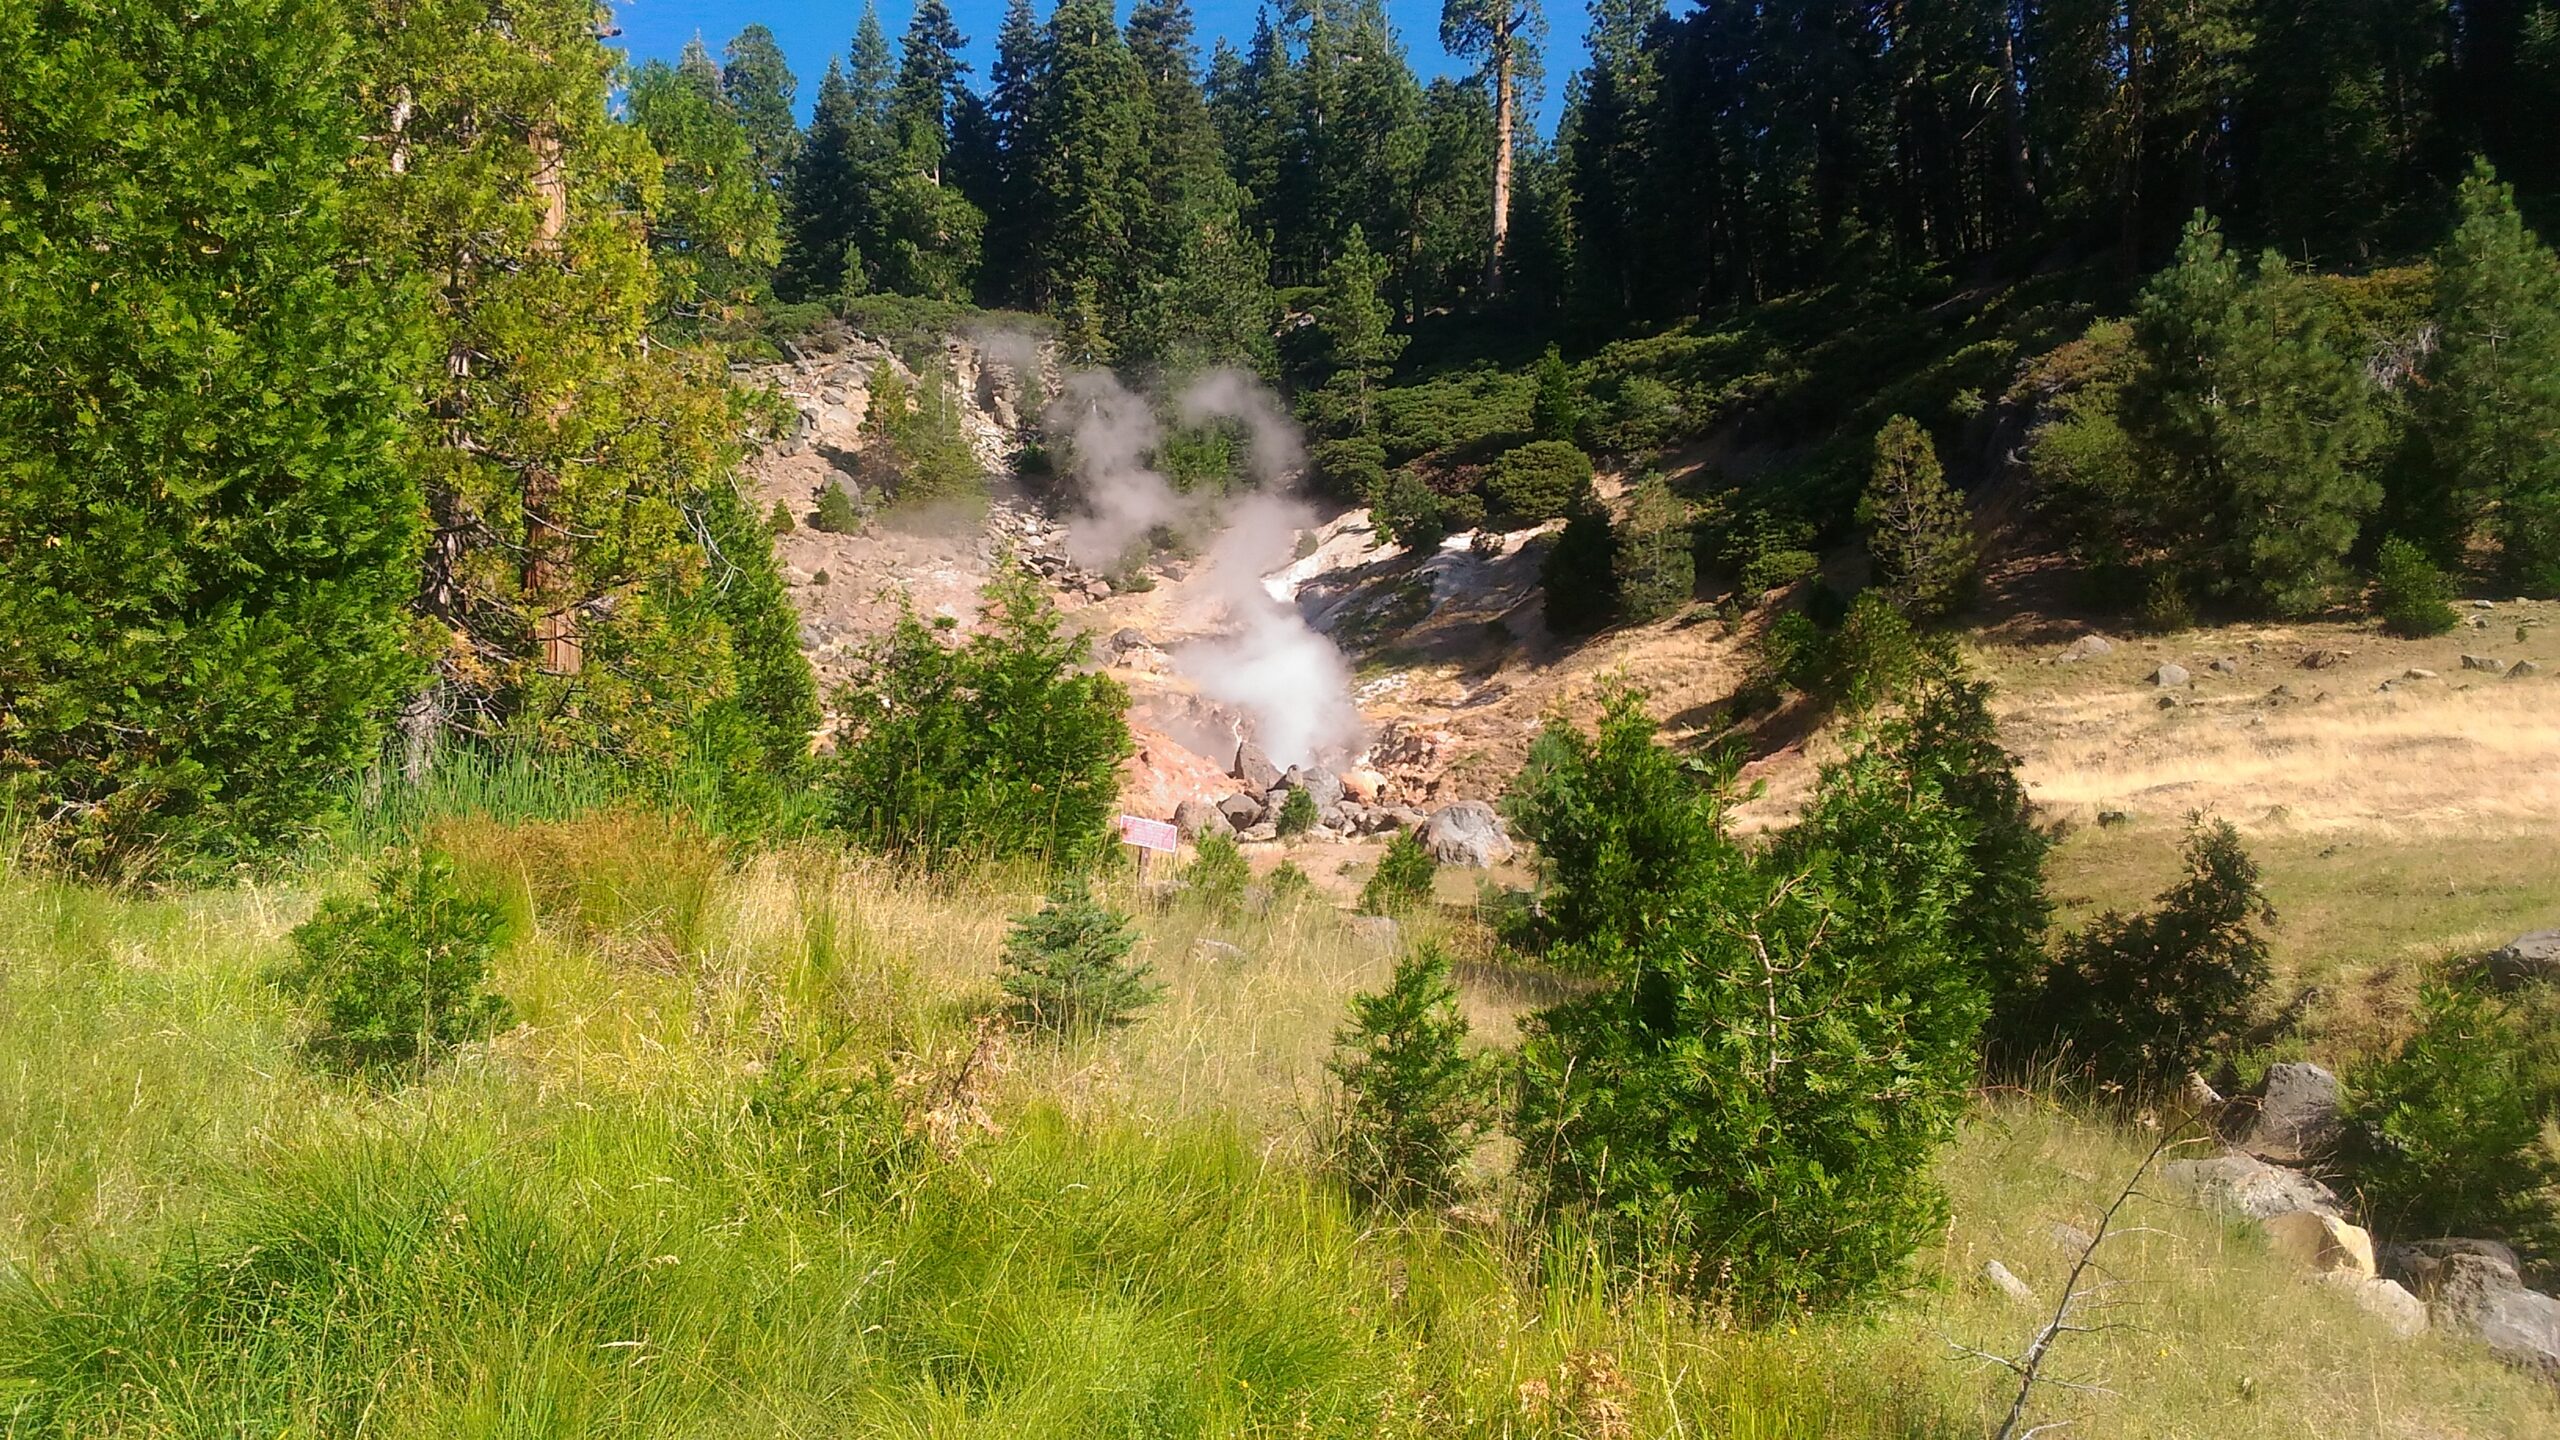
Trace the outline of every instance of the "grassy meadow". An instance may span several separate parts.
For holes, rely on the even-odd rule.
[[[2004,1375],[1956,1347],[2015,1353],[2040,1319],[1978,1278],[1997,1257],[2049,1301],[2068,1261],[2053,1225],[2090,1226],[2149,1144],[2144,1132],[2019,1096],[1987,1095],[1943,1165],[1953,1216],[1905,1292],[1876,1315],[1749,1331],[1645,1289],[1612,1288],[1575,1234],[1526,1220],[1490,1146],[1478,1199],[1441,1215],[1362,1214],[1322,1168],[1330,1100],[1322,1062],[1347,994],[1381,980],[1391,956],[1323,906],[1211,916],[1178,901],[1139,906],[1166,1000],[1125,1031],[1061,1045],[1005,1030],[992,975],[1007,916],[1035,903],[1033,876],[915,877],[820,846],[748,851],[657,810],[568,810],[554,817],[418,821],[515,912],[498,981],[517,1023],[420,1081],[383,1089],[318,1073],[297,1055],[298,1015],[266,977],[321,894],[363,881],[362,846],[279,880],[163,895],[115,894],[13,871],[0,876],[0,1432],[12,1436],[1176,1436],[1926,1437],[1987,1435],[2008,1402]],[[2057,1373],[2101,1389],[2046,1392],[2036,1413],[2087,1436],[2487,1436],[2546,1434],[2560,1408],[2529,1382],[2445,1341],[2400,1342],[2332,1293],[2288,1275],[2249,1234],[2169,1202],[2139,1199],[2105,1255],[2121,1281],[2119,1328],[2069,1341]],[[1483,1036],[1505,1036],[1537,980],[1472,964],[1466,998]]]

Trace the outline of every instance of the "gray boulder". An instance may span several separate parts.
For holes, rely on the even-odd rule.
[[[2440,1237],[2383,1245],[2378,1258],[2382,1275],[2397,1280],[2422,1295],[2431,1292],[2443,1270],[2444,1262],[2455,1256],[2472,1256],[2517,1275],[2521,1274],[2517,1255],[2509,1246],[2494,1240],[2458,1237]]]
[[[2035,1293],[2000,1260],[1992,1259],[1985,1262],[1982,1273],[1988,1283],[2013,1302],[2025,1305],[2034,1305]]]
[[[1483,868],[1510,858],[1514,851],[1497,812],[1486,802],[1462,799],[1443,806],[1424,823],[1421,838],[1439,862]]]
[[[1232,835],[1235,826],[1219,805],[1195,799],[1186,799],[1177,805],[1173,819],[1179,835],[1186,840],[1195,840],[1206,834]]]
[[[2344,1123],[2337,1078],[2322,1067],[2305,1062],[2287,1062],[2271,1066],[2259,1090],[2245,1109],[2248,1123],[2237,1139],[2241,1149],[2261,1159],[2282,1163],[2300,1163],[2319,1157],[2334,1143]]]
[[[2184,667],[2172,661],[2159,666],[2149,678],[2150,683],[2160,688],[2169,688],[2187,685],[2191,680],[2190,672]]]
[[[1311,767],[1300,771],[1297,783],[1309,793],[1321,809],[1329,810],[1341,804],[1345,797],[1345,788],[1339,775],[1320,767]]]
[[[1229,821],[1232,828],[1240,829],[1254,825],[1264,818],[1265,808],[1261,799],[1251,794],[1235,794],[1219,802],[1217,807]]]
[[[2560,981],[2560,930],[2545,930],[2525,934],[2484,958],[2483,964],[2492,978],[2502,985]]]
[[[2058,658],[2065,663],[2073,663],[2110,654],[2113,648],[2112,644],[2102,636],[2091,634],[2080,637],[2071,643]]]
[[[1260,748],[1248,741],[1241,743],[1230,773],[1254,793],[1265,793],[1280,784],[1283,773]]]
[[[2160,1168],[2164,1183],[2204,1205],[2237,1217],[2261,1220],[2288,1213],[2307,1212],[2335,1217],[2344,1214],[2337,1195],[2327,1185],[2307,1175],[2237,1153],[2207,1159],[2174,1161]]]
[[[2494,657],[2474,654],[2465,654],[2460,657],[2461,666],[2466,670],[2480,671],[2495,674],[2505,672],[2506,666],[2504,662]]]
[[[2359,1274],[2351,1270],[2331,1270],[2315,1276],[2316,1281],[2349,1296],[2358,1307],[2377,1317],[2393,1334],[2402,1339],[2413,1339],[2429,1327],[2426,1305],[2407,1289],[2393,1280]]]
[[[1278,839],[1276,825],[1266,821],[1251,825],[1238,831],[1236,838],[1241,843],[1268,843]]]
[[[2544,667],[2538,662],[2530,659],[2517,661],[2507,672],[2509,679],[2526,678],[2541,674]]]
[[[2560,1300],[2524,1288],[2513,1269],[2486,1255],[2453,1253],[2436,1264],[2418,1290],[2437,1328],[2479,1339],[2500,1359],[2560,1383]]]

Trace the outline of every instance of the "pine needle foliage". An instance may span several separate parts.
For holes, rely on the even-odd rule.
[[[1406,830],[1398,832],[1390,841],[1377,866],[1359,895],[1358,908],[1362,914],[1390,916],[1405,914],[1430,903],[1439,864],[1417,832]]]
[[[1353,996],[1328,1067],[1343,1087],[1337,1160],[1354,1192],[1370,1203],[1398,1208],[1446,1201],[1458,1194],[1461,1170],[1488,1118],[1486,1077],[1480,1063],[1466,1051],[1469,1025],[1461,1011],[1446,949],[1426,940],[1401,954],[1385,990]]]
[[[1182,875],[1185,892],[1216,911],[1230,911],[1238,906],[1251,879],[1250,867],[1233,839],[1223,834],[1203,833],[1196,842],[1195,856]]]
[[[2417,545],[2397,536],[2386,539],[2377,552],[2373,607],[2390,631],[2406,637],[2427,637],[2451,631],[2460,621],[2449,600],[2451,588],[2447,578]]]
[[[1875,438],[1870,480],[1857,509],[1858,520],[1870,527],[1869,548],[1878,579],[1914,618],[1937,618],[1960,608],[1971,596],[1977,577],[1979,559],[1964,500],[1946,481],[1930,436],[1915,420],[1897,415],[1888,420]]]
[[[2545,1244],[2558,1239],[2550,1191],[2560,1183],[2560,1168],[2542,1142],[2544,1118],[2560,1095],[2546,1093],[2529,1061],[2533,1043],[2512,1007],[2469,983],[2432,983],[2421,992],[2419,1027],[2393,1056],[2369,1071],[2347,1075],[2351,1169],[2367,1206],[2388,1234],[2405,1236],[2492,1233]]]
[[[1311,793],[1301,786],[1290,786],[1275,818],[1275,832],[1282,837],[1300,835],[1316,827],[1321,821],[1321,812]]]
[[[2183,851],[2185,878],[2159,896],[2152,910],[2129,916],[2111,910],[2064,942],[2045,975],[2027,1025],[2027,1037],[2071,1059],[2100,1082],[2131,1086],[2172,1084],[2234,1042],[2270,976],[2265,928],[2278,918],[2260,888],[2258,866],[2229,822],[2192,818]]]
[[[1001,957],[1005,972],[999,982],[1032,1026],[1063,1034],[1085,1033],[1124,1025],[1163,995],[1151,965],[1128,959],[1140,939],[1129,916],[1096,900],[1082,881],[1065,881],[1052,890],[1041,911],[1015,918]]]
[[[496,901],[464,891],[450,856],[423,849],[389,862],[376,874],[372,895],[360,900],[333,898],[291,936],[297,958],[278,974],[281,985],[308,998],[312,1013],[305,1049],[329,1068],[359,1073],[423,1070],[460,1044],[485,1037],[507,1021],[509,1003],[484,988],[507,924]]]

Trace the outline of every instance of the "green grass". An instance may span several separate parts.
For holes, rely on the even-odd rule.
[[[1991,1255],[2043,1287],[2059,1273],[2049,1223],[2087,1223],[2141,1150],[2141,1136],[2039,1103],[1988,1101],[1945,1163],[1954,1221],[1882,1313],[1746,1331],[1642,1289],[1617,1289],[1575,1234],[1525,1220],[1492,1153],[1480,1201],[1448,1215],[1363,1215],[1321,1168],[1324,1051],[1349,991],[1377,984],[1389,958],[1316,905],[1265,916],[1148,909],[1145,942],[1171,993],[1128,1031],[1063,1046],[998,1032],[980,1046],[1005,919],[1036,894],[1020,877],[916,879],[816,846],[752,853],[650,812],[605,809],[567,820],[444,819],[434,829],[481,882],[508,889],[524,923],[496,978],[522,1023],[411,1084],[369,1089],[314,1072],[295,1053],[301,1018],[262,978],[335,869],[295,886],[134,898],[0,872],[0,1435],[689,1436],[1973,1436],[2003,1401],[1998,1376],[1955,1358],[1949,1342],[2014,1351],[2035,1321],[1974,1279]],[[2251,1235],[2173,1206],[2146,1205],[2118,1261],[2142,1306],[2140,1331],[2084,1338],[2070,1372],[2118,1391],[2049,1402],[2081,1435],[2202,1435],[2537,1434],[2553,1413],[2529,1383],[2449,1344],[2402,1346],[2329,1294],[2285,1276]],[[1470,1008],[1506,1022],[1511,992],[1471,983]]]

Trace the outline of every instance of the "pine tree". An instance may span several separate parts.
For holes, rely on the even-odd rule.
[[[1504,266],[1510,225],[1515,151],[1523,86],[1534,85],[1539,73],[1537,44],[1544,27],[1535,0],[1444,0],[1441,21],[1442,44],[1450,54],[1479,61],[1481,78],[1493,91],[1495,152],[1492,178],[1492,213],[1487,283],[1488,296],[1499,299],[1505,288]]]
[[[1047,40],[1029,0],[1009,0],[997,37],[986,110],[985,155],[972,163],[981,172],[976,200],[986,215],[985,290],[1001,303],[1028,303],[1031,256],[1038,223],[1038,200],[1031,146],[1039,97],[1045,86],[1049,60]]]
[[[2189,227],[2175,264],[2155,277],[2140,299],[2134,330],[2139,366],[2124,395],[2125,427],[2140,459],[2158,479],[2163,505],[2177,520],[2178,550],[2169,560],[2193,589],[2282,613],[2299,613],[2320,604],[2343,578],[2342,561],[2380,490],[2362,468],[2376,436],[2369,381],[2343,348],[2324,297],[2273,254],[2250,277],[2225,253],[2219,229],[2200,214]]]
[[[1642,479],[1629,493],[1625,520],[1616,529],[1610,567],[1618,616],[1639,623],[1669,616],[1689,604],[1695,594],[1695,535],[1689,506],[1659,474]],[[1554,614],[1554,600],[1550,595],[1550,615]]]
[[[970,67],[958,55],[966,44],[944,0],[919,0],[902,43],[901,60],[891,105],[897,147],[905,162],[940,184],[942,162],[950,146],[952,112],[966,91],[964,81]]]
[[[348,173],[367,126],[342,97],[356,86],[343,10],[308,0],[250,0],[215,8],[70,0],[0,23],[0,349],[0,777],[0,799],[34,822],[36,841],[78,865],[136,870],[259,851],[293,837],[374,754],[387,714],[417,678],[401,607],[414,588],[422,514],[414,459],[403,446],[427,365],[419,311],[351,223]]]
[[[818,89],[812,121],[798,149],[786,186],[784,246],[774,286],[785,299],[806,300],[839,293],[860,276],[856,230],[861,183],[856,154],[859,120],[854,93],[840,60],[831,59]]]
[[[1147,97],[1143,79],[1119,34],[1107,0],[1062,0],[1047,26],[1045,77],[1024,143],[1036,200],[1029,268],[1034,302],[1051,308],[1084,303],[1086,286],[1106,328],[1114,329],[1125,314],[1134,283],[1130,230],[1148,184],[1142,146]]]
[[[1961,606],[1970,597],[1977,570],[1976,547],[1964,500],[1945,482],[1931,438],[1913,419],[1894,415],[1876,435],[1870,481],[1859,505],[1858,518],[1870,527],[1869,550],[1879,579],[1909,614],[1923,618],[1942,616]]]
[[[1396,1207],[1445,1200],[1458,1190],[1459,1173],[1484,1125],[1486,1087],[1482,1070],[1465,1049],[1469,1026],[1459,1006],[1448,953],[1436,943],[1422,942],[1399,956],[1386,989],[1352,997],[1349,1019],[1335,1036],[1335,1053],[1327,1066],[1344,1088],[1339,1140],[1342,1167],[1356,1193],[1374,1203]]]
[[[1562,357],[1558,346],[1549,344],[1534,371],[1531,425],[1534,439],[1570,442],[1578,441],[1580,428],[1580,405],[1571,370]]]
[[[1007,971],[999,982],[1032,1024],[1064,1035],[1122,1026],[1161,996],[1164,987],[1152,979],[1152,965],[1127,959],[1140,939],[1126,914],[1097,902],[1082,881],[1069,880],[1054,888],[1040,912],[1015,918],[1001,957]]]
[[[721,77],[722,94],[746,131],[760,174],[769,188],[779,188],[790,172],[800,139],[795,115],[796,81],[771,30],[761,24],[750,24],[724,47]]]
[[[2456,558],[2480,515],[2488,514],[2506,576],[2519,588],[2546,595],[2560,594],[2560,265],[2523,225],[2510,190],[2482,163],[2461,188],[2461,221],[2438,258],[2435,306],[2439,346],[2425,364],[2413,418],[2419,488],[2394,508],[2417,521],[2442,517],[2430,547],[2442,558]]]
[[[1319,321],[1332,368],[1327,384],[1353,433],[1365,434],[1374,428],[1372,390],[1392,374],[1394,361],[1404,348],[1407,339],[1390,331],[1391,312],[1381,293],[1387,274],[1386,262],[1369,250],[1362,230],[1355,224],[1345,237],[1342,252],[1327,272],[1326,302]]]

